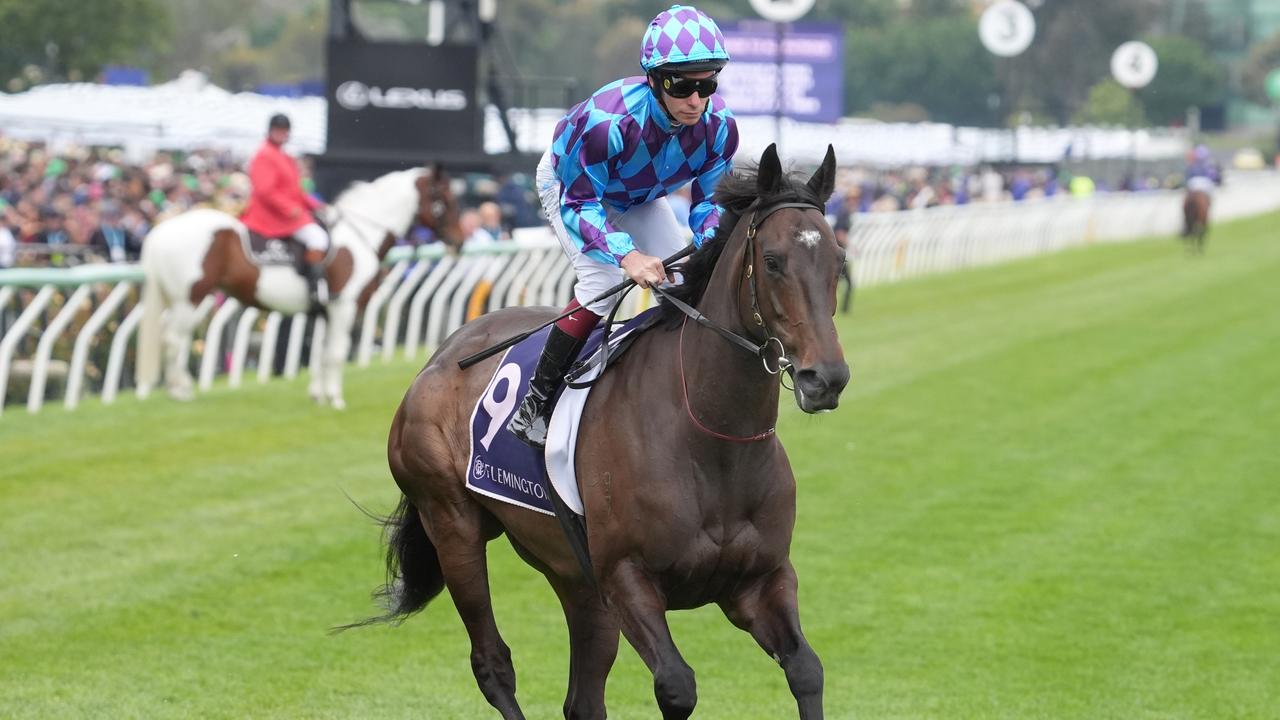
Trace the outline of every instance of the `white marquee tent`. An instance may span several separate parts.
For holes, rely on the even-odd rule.
[[[20,94],[0,94],[0,133],[59,144],[120,144],[132,158],[141,159],[158,149],[222,148],[245,157],[261,142],[269,116],[277,111],[289,114],[293,125],[292,151],[319,154],[325,147],[326,103],[322,97],[280,98],[247,93],[231,93],[209,83],[201,73],[189,71],[173,82],[148,87],[114,86],[82,83],[41,86]],[[1121,158],[1160,159],[1181,157],[1188,147],[1184,132],[1095,128],[1023,128],[1013,131],[957,127],[935,123],[888,123],[846,119],[833,126],[784,121],[782,155],[801,162],[819,162],[828,143],[834,144],[840,163],[882,166],[925,165],[966,165],[1011,159],[1016,149],[1019,162],[1055,162],[1067,158]],[[542,152],[563,109],[514,110],[509,113],[521,151]],[[756,157],[775,136],[774,119],[769,117],[741,117],[741,153]],[[497,110],[490,106],[486,116],[485,147],[489,153],[504,153],[509,147]]]

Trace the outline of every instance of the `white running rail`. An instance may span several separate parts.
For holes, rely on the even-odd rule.
[[[1069,198],[962,206],[857,216],[850,234],[850,254],[857,284],[866,286],[1052,252],[1075,246],[1174,234],[1180,229],[1182,192],[1158,191],[1146,193],[1102,195],[1082,201]],[[137,289],[143,277],[138,265],[113,265],[55,269],[0,269],[0,412],[25,379],[27,411],[39,412],[48,396],[61,394],[65,407],[73,408],[96,387],[104,403],[112,402],[121,388],[132,386],[132,348],[140,314]],[[405,358],[421,358],[470,317],[506,306],[566,303],[574,283],[571,269],[548,229],[519,230],[513,241],[467,247],[460,256],[446,255],[441,245],[394,249],[385,262],[390,267],[364,312],[353,354],[359,365],[390,360],[400,346]],[[208,390],[219,375],[228,377],[230,386],[239,385],[244,372],[255,372],[259,383],[271,378],[276,352],[284,352],[283,375],[294,378],[302,364],[308,319],[242,308],[233,299],[207,299],[197,311],[202,320],[190,350],[199,355],[199,390]],[[1280,209],[1280,176],[1272,173],[1233,173],[1215,195],[1211,213],[1214,223]],[[55,381],[54,364],[68,366],[63,388]],[[319,343],[324,331],[322,321],[311,329],[311,343]],[[646,293],[633,293],[633,311],[649,301]]]

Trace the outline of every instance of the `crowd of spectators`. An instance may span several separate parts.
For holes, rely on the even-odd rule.
[[[1139,191],[1181,187],[1182,175],[1159,177],[1152,173],[1127,175],[1113,186],[1103,179],[1096,179],[1055,167],[1024,167],[1004,169],[983,166],[978,168],[911,168],[903,170],[879,171],[855,168],[840,171],[832,211],[853,210],[857,212],[888,212],[948,205],[964,205],[977,202],[1020,201],[1059,196],[1087,196],[1097,192],[1122,191]]]
[[[139,258],[142,242],[151,227],[168,216],[202,205],[239,215],[252,189],[241,160],[220,152],[159,153],[144,163],[128,163],[120,149],[74,148],[53,154],[44,144],[19,141],[0,135],[0,268],[19,266],[69,266],[87,262],[132,262]],[[508,239],[513,228],[542,223],[534,208],[532,187],[524,175],[464,181],[466,203],[460,219],[469,242],[491,242]],[[418,227],[409,232],[408,242],[427,242],[432,239]],[[303,182],[312,189],[309,176]]]
[[[209,151],[184,155],[180,160],[164,152],[141,164],[128,163],[119,149],[76,148],[55,154],[39,143],[28,143],[0,136],[0,267],[16,265],[71,265],[91,260],[119,262],[137,260],[143,238],[152,226],[167,215],[201,205],[233,211],[242,205],[249,192],[249,180],[230,157]]]
[[[144,163],[129,163],[119,149],[75,148],[54,154],[45,145],[0,137],[0,268],[18,265],[69,265],[90,261],[124,262],[137,260],[143,239],[152,226],[169,215],[198,206],[214,207],[237,215],[249,196],[250,185],[241,160],[213,150],[179,154],[159,153]],[[1052,167],[998,169],[988,166],[976,168],[912,168],[901,170],[841,169],[828,211],[844,225],[859,213],[885,212],[981,202],[1019,201],[1058,196],[1085,196],[1112,189],[1134,191],[1180,186],[1181,177],[1128,176],[1111,189],[1105,182]],[[543,224],[528,176],[473,177],[464,182],[461,222],[469,243],[484,243],[508,239],[513,228]],[[678,220],[686,223],[691,199],[687,187],[669,198]],[[431,238],[422,229],[411,229],[406,243],[430,242]]]

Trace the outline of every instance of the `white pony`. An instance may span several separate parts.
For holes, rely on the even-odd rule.
[[[141,262],[146,276],[142,299],[144,306],[140,332],[137,372],[138,394],[145,397],[160,380],[162,347],[167,391],[174,399],[189,400],[194,397],[193,379],[188,369],[189,351],[198,317],[196,309],[202,299],[218,288],[243,304],[290,314],[307,310],[308,292],[305,281],[291,265],[256,266],[245,251],[250,232],[236,217],[214,209],[194,209],[159,223],[144,239]],[[326,307],[327,325],[325,347],[311,349],[319,354],[318,370],[311,379],[308,393],[319,403],[343,409],[342,370],[350,349],[352,326],[380,274],[380,261],[397,237],[403,237],[415,219],[453,246],[462,243],[457,206],[446,176],[438,169],[417,168],[388,173],[371,182],[357,182],[341,194],[326,212],[333,245],[327,259],[326,276],[331,300]]]

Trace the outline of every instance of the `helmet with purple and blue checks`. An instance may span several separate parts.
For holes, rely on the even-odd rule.
[[[720,70],[730,59],[724,37],[714,20],[692,6],[684,5],[675,5],[653,18],[644,36],[640,64],[646,73],[666,69],[684,71]]]

